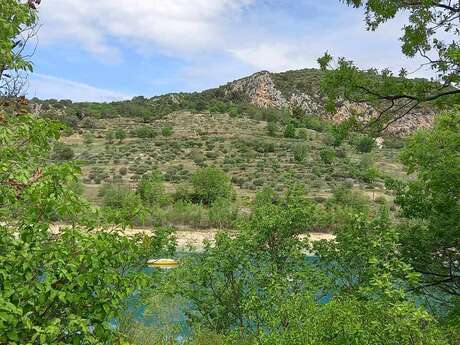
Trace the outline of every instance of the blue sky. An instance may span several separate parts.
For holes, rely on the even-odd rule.
[[[38,36],[38,49],[34,56],[35,73],[30,77],[28,97],[100,101],[107,101],[130,98],[137,95],[151,96],[180,91],[197,91],[216,86],[261,70],[280,71],[317,66],[316,59],[327,50],[335,56],[344,56],[355,61],[362,67],[388,67],[396,71],[403,67],[409,67],[415,63],[402,57],[398,39],[403,21],[400,17],[375,32],[366,32],[362,11],[347,7],[338,0],[119,0],[44,0],[40,9],[41,29]]]

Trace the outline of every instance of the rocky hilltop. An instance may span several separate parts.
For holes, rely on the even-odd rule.
[[[325,98],[321,93],[320,89],[321,71],[313,69],[303,69],[305,70],[290,71],[276,74],[265,71],[259,72],[247,77],[232,82],[222,87],[225,95],[230,96],[233,94],[244,94],[248,99],[251,104],[262,107],[288,108],[291,110],[298,108],[302,109],[306,114],[317,115],[330,119],[336,122],[340,122],[349,117],[351,113],[355,113],[362,114],[362,119],[374,115],[372,110],[369,106],[352,104],[348,102],[343,102],[338,105],[336,114],[327,113],[324,108]],[[420,128],[426,128],[432,126],[434,114],[433,110],[427,109],[417,109],[402,119],[397,121],[388,128],[388,132],[398,135],[405,135],[414,131]]]

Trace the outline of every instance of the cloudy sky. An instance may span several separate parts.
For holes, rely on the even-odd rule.
[[[34,57],[35,74],[30,77],[29,97],[105,101],[129,98],[136,95],[152,96],[177,91],[196,91],[216,86],[260,70],[279,71],[317,66],[316,59],[327,50],[335,56],[345,56],[363,67],[388,67],[396,71],[413,63],[402,57],[398,39],[403,19],[399,18],[375,32],[366,32],[362,11],[346,7],[340,0],[119,0],[43,0],[40,10],[41,29],[38,38],[38,47]]]

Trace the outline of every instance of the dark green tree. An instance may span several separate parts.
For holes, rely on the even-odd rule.
[[[221,170],[215,167],[206,167],[195,172],[191,179],[191,181],[193,188],[194,198],[199,202],[206,204],[211,204],[218,199],[221,198],[227,199],[231,198],[233,194],[233,190],[231,182],[228,176]]]
[[[401,158],[410,173],[416,173],[417,178],[407,183],[389,184],[397,190],[396,201],[401,207],[402,216],[412,221],[403,226],[401,231],[404,251],[408,261],[425,277],[424,282],[420,288],[428,293],[434,288],[443,293],[452,296],[460,297],[460,142],[460,111],[456,110],[438,117],[434,129],[419,131],[411,137],[402,152]]]

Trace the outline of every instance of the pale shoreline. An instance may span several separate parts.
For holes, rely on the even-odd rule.
[[[192,229],[184,227],[180,227],[174,232],[176,239],[178,250],[186,250],[190,248],[197,250],[203,249],[205,242],[213,242],[216,235],[221,232],[234,233],[235,235],[236,231],[219,229]],[[127,236],[134,236],[139,234],[152,235],[156,232],[151,228],[127,228],[122,230],[123,229],[115,230]],[[336,239],[334,235],[326,233],[311,232],[309,233],[300,235],[300,238],[306,238],[308,235],[311,241],[328,240]],[[50,226],[52,232],[58,233],[60,228],[68,226],[64,224],[54,224]],[[106,231],[111,231],[111,229],[107,229]]]
[[[205,242],[208,241],[212,243],[216,234],[217,234],[226,230],[211,229],[205,230],[186,230],[182,229],[176,231],[175,234],[177,241],[177,245],[178,249],[186,249],[190,247],[200,250],[199,249],[203,248]],[[312,233],[301,235],[300,238],[309,237],[311,241],[327,240],[331,240],[336,239],[334,235],[325,233],[311,232]],[[124,233],[129,236],[139,234],[153,234],[152,230],[146,229],[136,228],[124,230]]]

